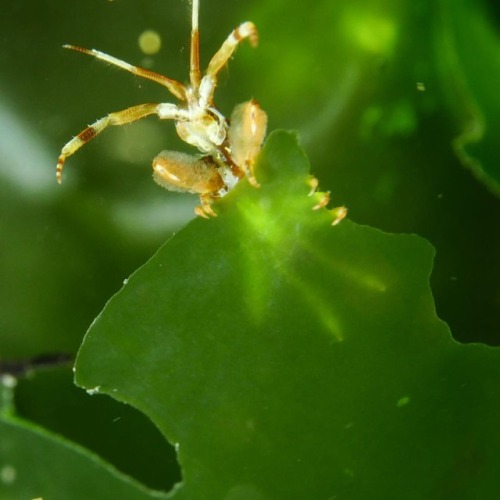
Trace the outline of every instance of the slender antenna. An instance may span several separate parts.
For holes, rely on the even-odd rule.
[[[199,54],[199,30],[198,26],[199,8],[199,0],[192,0],[192,21],[191,40],[190,63],[190,79],[192,90],[197,90],[199,86],[201,78]]]

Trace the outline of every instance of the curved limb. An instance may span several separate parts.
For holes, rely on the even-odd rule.
[[[63,147],[57,163],[56,176],[59,184],[62,180],[62,173],[64,165],[66,159],[109,126],[114,125],[121,125],[133,122],[149,115],[158,113],[159,104],[143,104],[134,106],[118,112],[111,113],[95,122],[89,126],[72,139]]]
[[[199,90],[200,102],[201,107],[208,107],[212,102],[213,95],[217,84],[217,76],[220,71],[226,64],[241,41],[248,38],[252,46],[256,46],[258,42],[258,33],[255,25],[251,22],[245,22],[231,32],[231,33],[216,53],[212,58],[208,66],[206,73],[201,82]]]
[[[62,47],[73,50],[89,55],[125,70],[140,77],[151,80],[167,88],[174,96],[183,101],[186,101],[186,88],[179,82],[162,75],[149,70],[132,65],[124,61],[97,50],[93,49],[87,49],[72,45],[67,44]]]
[[[217,215],[213,209],[212,210],[211,204],[215,201],[216,197],[209,193],[199,195],[201,205],[194,208],[194,212],[199,216],[207,219],[210,217],[216,217]]]

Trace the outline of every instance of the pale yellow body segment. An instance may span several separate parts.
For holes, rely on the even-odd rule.
[[[236,164],[242,168],[247,176],[251,184],[257,187],[258,183],[254,174],[254,166],[255,160],[261,149],[265,137],[267,126],[267,114],[260,107],[257,102],[252,100],[248,102],[237,105],[233,111],[231,118],[231,126],[229,130],[229,139],[231,150],[231,154]]]

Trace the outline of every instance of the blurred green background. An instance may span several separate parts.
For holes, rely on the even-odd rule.
[[[235,104],[254,96],[269,114],[269,128],[297,129],[322,189],[332,191],[333,204],[346,204],[351,220],[392,232],[416,233],[428,239],[438,251],[431,281],[439,316],[449,324],[457,341],[500,344],[500,229],[499,176],[500,147],[495,135],[500,114],[500,46],[498,38],[499,14],[493,0],[423,0],[403,3],[392,0],[321,0],[307,4],[279,0],[201,1],[201,58],[205,64],[234,26],[247,19],[257,23],[261,42],[255,50],[244,44],[221,76],[215,101],[226,116]],[[188,78],[190,14],[186,0],[90,0],[83,2],[5,0],[0,18],[0,179],[0,363],[54,353],[75,353],[88,326],[127,276],[150,257],[160,245],[192,218],[196,197],[164,191],[151,181],[151,159],[163,149],[191,151],[176,135],[173,124],[149,118],[132,125],[110,129],[67,161],[62,187],[55,183],[55,166],[61,146],[98,117],[140,103],[173,101],[164,88],[61,47],[67,43],[100,50],[182,81]],[[154,55],[143,54],[137,40],[147,28],[161,34],[162,49]]]

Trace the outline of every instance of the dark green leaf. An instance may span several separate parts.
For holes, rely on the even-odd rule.
[[[128,405],[121,404],[108,397],[91,397],[72,383],[73,376],[70,367],[62,367],[29,372],[25,377],[19,379],[15,388],[14,407],[16,416],[44,428],[92,451],[124,473],[134,478],[150,488],[158,490],[169,490],[179,479],[179,471],[175,459],[175,452],[164,440],[156,427],[142,414]]]
[[[155,498],[166,498],[165,494],[158,492],[149,492],[143,487],[126,476],[121,474],[97,457],[86,450],[41,429],[15,419],[0,416],[0,497],[4,500],[13,500],[41,498],[55,500],[79,500],[119,498],[121,500],[145,500]]]

